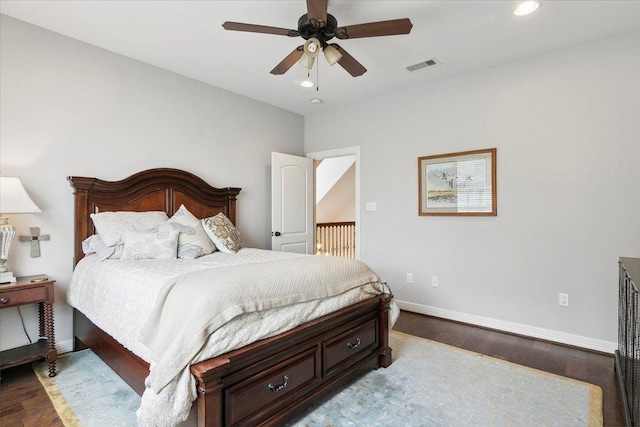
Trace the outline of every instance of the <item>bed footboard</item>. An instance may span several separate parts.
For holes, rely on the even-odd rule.
[[[389,366],[392,361],[392,352],[388,345],[390,295],[385,294],[359,303],[300,326],[292,330],[215,358],[192,365],[191,370],[198,382],[198,426],[215,427],[241,425],[275,425],[303,409],[322,395],[342,387],[368,370]]]

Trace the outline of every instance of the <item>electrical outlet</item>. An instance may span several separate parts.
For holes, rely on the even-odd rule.
[[[412,273],[407,273],[406,278],[406,282],[409,283],[413,283],[413,277]]]
[[[559,305],[568,307],[569,305],[569,294],[565,293],[559,293]]]
[[[438,285],[438,277],[436,276],[432,276],[432,286],[434,287],[438,287],[439,283]]]

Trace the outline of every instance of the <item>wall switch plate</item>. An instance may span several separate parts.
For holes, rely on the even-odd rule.
[[[569,295],[566,293],[559,293],[559,305],[568,307],[569,305]]]
[[[377,211],[377,203],[375,202],[366,202],[365,207],[365,211]]]
[[[432,285],[433,287],[437,287],[439,286],[438,281],[438,277],[436,276],[432,276]]]
[[[407,283],[413,283],[413,277],[412,273],[407,273],[406,280]]]

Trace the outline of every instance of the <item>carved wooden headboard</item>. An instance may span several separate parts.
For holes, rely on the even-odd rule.
[[[108,211],[165,211],[170,218],[182,204],[198,218],[204,218],[222,212],[235,224],[236,218],[236,198],[241,188],[214,188],[200,178],[188,172],[170,168],[157,168],[140,172],[119,181],[106,181],[90,177],[67,177],[74,190],[75,208],[75,221],[74,254],[76,263],[84,257],[81,242],[96,232],[89,214]]]

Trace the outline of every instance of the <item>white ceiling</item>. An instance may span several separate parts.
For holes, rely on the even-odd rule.
[[[340,26],[409,17],[413,24],[411,34],[340,41],[341,46],[369,70],[364,75],[354,78],[338,65],[331,68],[321,56],[316,62],[319,66],[319,88],[303,88],[296,84],[307,76],[307,70],[296,63],[285,75],[273,76],[269,71],[304,40],[300,38],[223,30],[221,25],[225,20],[296,29],[298,17],[307,12],[305,0],[273,1],[180,1],[164,0],[40,1],[0,0],[0,12],[16,18],[155,66],[303,115],[368,99],[374,102],[376,97],[431,82],[601,38],[640,29],[640,1],[542,0],[540,9],[532,15],[517,18],[512,12],[518,1],[507,0],[445,1],[381,1],[329,0],[328,12],[335,16]],[[440,65],[410,73],[404,67],[436,57]],[[314,96],[323,99],[323,105],[313,105],[309,102]],[[317,65],[311,73],[316,78]]]

